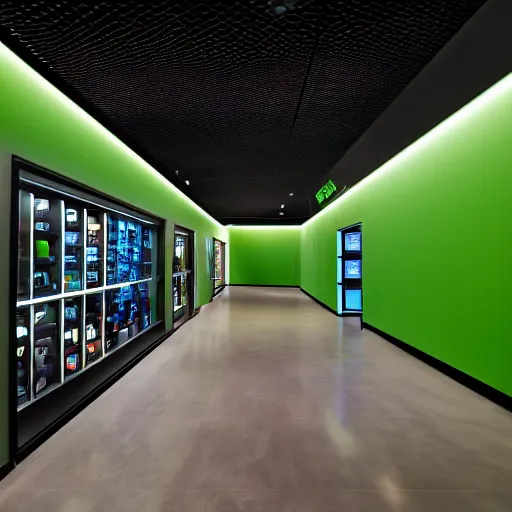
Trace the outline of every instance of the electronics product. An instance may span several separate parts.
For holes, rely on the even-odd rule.
[[[101,230],[101,225],[96,217],[89,216],[87,222],[87,227],[88,231],[97,231]]]
[[[78,224],[78,214],[77,210],[69,208],[68,207],[65,211],[66,219],[66,223],[76,225]]]
[[[92,324],[88,324],[87,326],[86,324],[86,339],[87,341],[94,340],[97,336],[97,331]]]
[[[69,371],[73,372],[77,370],[78,368],[78,354],[72,354],[67,356],[66,361],[66,369]]]
[[[80,290],[81,286],[81,283],[78,271],[66,271],[64,274],[64,278],[65,288],[67,291],[74,290]]]
[[[344,279],[361,279],[361,260],[345,260],[345,266]]]
[[[73,246],[74,245],[78,245],[79,243],[79,237],[80,233],[78,232],[74,232],[66,231],[65,234],[65,244]]]
[[[88,271],[87,274],[87,282],[89,283],[98,282],[98,274],[100,274],[96,271]]]
[[[77,255],[65,255],[65,263],[68,264],[77,264]]]
[[[97,262],[99,258],[98,253],[99,255],[99,248],[94,246],[90,247],[87,247],[86,254],[86,259],[87,263],[92,263]]]
[[[49,242],[44,240],[35,240],[36,256],[38,258],[48,258],[50,257],[50,253]]]
[[[50,232],[50,224],[47,222],[36,222],[35,225],[35,230],[48,232],[49,230]]]
[[[36,271],[38,272],[34,272],[34,288],[36,289],[40,289],[50,287],[50,278],[48,272],[42,271],[44,272]]]
[[[28,328],[23,326],[17,326],[16,328],[16,332],[17,338],[22,338],[20,337],[28,336]]]
[[[64,314],[65,320],[74,321],[76,321],[77,317],[77,308],[74,306],[70,307],[65,307],[64,310]]]
[[[50,210],[50,206],[49,201],[48,199],[35,198],[34,200],[35,214],[37,216],[43,216],[47,214]]]
[[[345,251],[352,252],[356,251],[361,252],[361,232],[352,232],[350,233],[345,233]]]

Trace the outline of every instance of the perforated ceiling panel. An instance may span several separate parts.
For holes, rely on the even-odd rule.
[[[30,52],[40,62],[38,68],[73,88],[65,92],[84,100],[94,114],[171,179],[190,182],[189,192],[220,220],[308,217],[312,211],[310,204],[325,175],[353,143],[486,0],[346,0],[305,0],[200,2],[181,0],[153,2],[134,1],[114,2],[1,2],[0,23],[8,37]]]

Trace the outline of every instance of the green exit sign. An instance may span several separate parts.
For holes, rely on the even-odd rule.
[[[329,179],[316,194],[315,196],[319,205],[323,205],[330,198],[334,195],[337,189],[334,183]]]

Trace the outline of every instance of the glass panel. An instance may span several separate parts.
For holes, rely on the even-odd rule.
[[[30,282],[29,278],[30,274],[30,247],[31,225],[31,207],[32,195],[24,191],[20,191],[19,200],[19,220],[18,243],[18,281],[17,290],[18,300],[26,300],[30,298]]]
[[[19,308],[16,313],[16,327],[17,349],[17,405],[19,406],[30,400],[30,392],[29,388],[30,378],[30,353],[31,349],[30,342],[30,307]]]
[[[142,260],[143,256],[142,247],[142,226],[132,220],[108,214],[108,250],[107,284],[114,284],[140,280],[142,275]]]
[[[60,260],[61,260],[61,231],[62,221],[61,208],[62,202],[51,198],[47,196],[38,196],[34,197],[34,271],[33,280],[34,296],[38,297],[50,295],[61,292]]]
[[[86,365],[95,361],[102,357],[102,307],[103,297],[102,293],[92,294],[86,295],[86,319],[85,324],[86,346]]]
[[[64,268],[64,292],[76,291],[83,289],[83,243],[84,239],[83,234],[83,210],[67,201],[65,204],[65,245]]]
[[[107,309],[106,318],[106,336],[107,344],[106,348],[108,352],[121,345],[140,332],[142,328],[140,296],[138,285],[131,285],[116,289],[106,291],[106,305]]]
[[[79,372],[83,366],[82,356],[83,352],[82,347],[82,297],[76,297],[64,300],[64,354],[63,359],[64,371],[64,375],[66,379]]]
[[[103,254],[104,250],[103,245],[104,232],[103,223],[103,216],[102,212],[95,210],[87,210],[87,237],[86,260],[86,284],[87,288],[94,288],[103,285]]]
[[[60,383],[60,364],[59,307],[60,303],[57,301],[47,303],[34,305],[34,362],[34,391],[36,397],[54,387]]]
[[[347,279],[361,279],[361,260],[345,260],[345,268],[344,277]]]
[[[345,289],[345,304],[346,310],[353,310],[360,311],[362,308],[362,293],[361,289]]]

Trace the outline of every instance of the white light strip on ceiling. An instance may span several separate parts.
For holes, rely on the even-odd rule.
[[[26,63],[16,55],[8,48],[4,44],[0,43],[0,58],[5,59],[13,66],[19,69],[26,77],[27,82],[32,81],[38,87],[44,90],[54,101],[59,102],[70,111],[97,132],[102,135],[121,150],[130,156],[133,160],[147,171],[152,174],[165,186],[171,191],[179,195],[201,214],[222,228],[225,227],[205,211],[155,169],[128,147],[118,138],[92,117],[45,79]]]
[[[287,230],[292,229],[290,230],[300,229],[302,225],[285,225],[281,226],[277,225],[247,225],[248,226],[242,225],[227,225],[228,229],[257,230]]]

